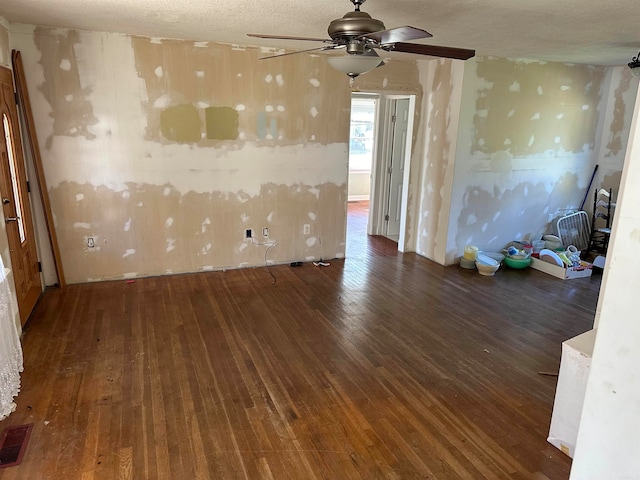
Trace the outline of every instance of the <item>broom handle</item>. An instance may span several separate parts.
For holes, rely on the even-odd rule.
[[[582,211],[593,182],[594,179],[599,166],[600,165],[596,164],[586,191],[579,210]]]

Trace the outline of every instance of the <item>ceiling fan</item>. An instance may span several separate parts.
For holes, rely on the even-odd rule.
[[[333,20],[329,25],[328,32],[330,39],[303,37],[256,34],[249,34],[247,36],[268,39],[315,41],[325,43],[324,46],[310,49],[269,56],[260,59],[268,59],[307,52],[345,49],[348,55],[340,57],[331,56],[327,59],[333,67],[347,74],[353,79],[359,75],[384,64],[375,49],[465,60],[474,56],[476,51],[467,49],[430,45],[407,43],[407,41],[433,37],[430,33],[424,30],[409,26],[387,29],[382,21],[373,18],[367,13],[360,10],[361,5],[367,0],[350,0],[356,10],[347,13],[341,18]]]

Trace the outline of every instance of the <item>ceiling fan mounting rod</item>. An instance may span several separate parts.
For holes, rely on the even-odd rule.
[[[351,0],[355,7],[355,11],[360,11],[360,6],[364,4],[366,0]]]

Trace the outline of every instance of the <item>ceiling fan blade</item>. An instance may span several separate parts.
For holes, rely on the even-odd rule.
[[[416,54],[440,57],[465,60],[475,56],[475,50],[466,49],[433,45],[414,44],[410,43],[397,42],[393,44],[384,46],[384,50]]]
[[[430,33],[424,30],[409,26],[403,26],[401,27],[380,31],[360,36],[362,38],[366,38],[374,40],[378,43],[381,44],[395,43],[410,40],[422,39],[432,37]]]
[[[265,57],[261,57],[260,60],[269,59],[286,56],[315,51],[320,51],[333,50],[339,48],[344,48],[344,45],[329,45],[331,46],[326,46],[309,49],[289,52],[281,54],[273,55]]]
[[[282,36],[263,34],[247,34],[248,36],[253,37],[267,39],[295,40],[308,41],[315,41],[329,43],[333,43],[333,40],[320,38],[301,37],[289,36]]]

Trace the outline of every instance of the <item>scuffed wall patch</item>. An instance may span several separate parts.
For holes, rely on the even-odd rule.
[[[200,118],[198,110],[191,104],[182,104],[168,107],[160,113],[160,128],[165,139],[181,143],[193,143],[199,141],[202,136],[202,122]]]
[[[73,137],[79,136],[94,140],[95,135],[90,128],[98,122],[93,110],[93,106],[88,98],[91,92],[91,88],[82,84],[79,71],[79,67],[75,48],[80,41],[78,31],[61,31],[38,26],[35,30],[35,39],[37,47],[41,54],[39,62],[44,73],[44,83],[38,87],[51,106],[51,116],[53,120],[53,133],[47,137],[45,142],[46,148],[51,148],[54,135],[68,136]]]
[[[239,136],[239,112],[229,107],[208,107],[204,109],[204,125],[199,111],[194,105],[188,104],[169,106],[160,113],[160,127],[162,134],[165,139],[179,143],[196,143],[203,138],[203,130],[206,131],[206,138],[210,140],[237,140]]]
[[[622,74],[622,78],[620,83],[614,92],[614,102],[613,117],[609,129],[609,136],[606,147],[608,151],[605,153],[605,157],[609,157],[617,155],[623,148],[626,148],[622,141],[625,130],[626,105],[624,97],[631,87],[631,82],[633,79],[633,75],[629,69],[625,69]]]
[[[239,136],[239,112],[230,107],[209,107],[205,109],[205,117],[207,138],[213,140],[236,140]]]
[[[602,188],[606,190],[612,190],[612,201],[615,202],[618,197],[622,176],[622,171],[616,171],[604,176],[602,183],[597,187],[598,189]],[[588,203],[593,197],[590,194],[587,198]],[[588,192],[591,194],[592,192]]]

